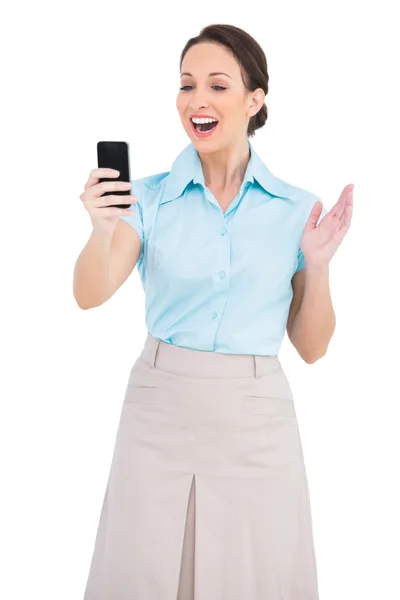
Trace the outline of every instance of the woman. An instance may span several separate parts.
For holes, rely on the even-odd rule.
[[[313,194],[275,178],[255,152],[248,139],[267,121],[268,72],[265,55],[255,40],[241,29],[223,24],[206,27],[198,37],[190,39],[181,56],[181,85],[176,106],[190,143],[176,159],[170,172],[134,180],[131,210],[104,208],[121,197],[101,197],[101,193],[123,189],[122,183],[98,182],[100,177],[115,177],[115,172],[99,169],[92,171],[81,197],[92,219],[94,232],[76,264],[74,288],[78,304],[84,309],[101,305],[119,288],[137,264],[145,292],[148,335],[143,350],[130,372],[84,600],[318,600],[318,586],[308,488],[292,391],[277,355],[285,330],[302,359],[312,364],[325,354],[336,324],[328,283],[329,263],[350,226],[353,185],[346,186],[335,206],[328,212]]]

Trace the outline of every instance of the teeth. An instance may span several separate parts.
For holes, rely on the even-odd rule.
[[[212,118],[192,118],[192,121],[196,124],[202,124],[214,122],[217,122],[217,120]]]

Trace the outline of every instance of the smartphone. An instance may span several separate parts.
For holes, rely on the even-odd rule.
[[[115,169],[119,171],[119,176],[114,178],[100,178],[98,182],[109,181],[119,181],[130,182],[129,153],[129,146],[127,142],[121,141],[101,141],[97,143],[98,167]],[[118,190],[106,192],[101,196],[114,195],[122,196],[131,194],[132,190]],[[120,203],[122,204],[110,205],[109,206],[121,208],[129,208],[132,203]]]

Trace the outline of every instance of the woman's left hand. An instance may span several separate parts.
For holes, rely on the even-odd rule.
[[[303,232],[300,244],[307,265],[323,267],[327,266],[341,243],[350,226],[352,216],[353,200],[353,193],[354,185],[350,184],[345,187],[340,196],[338,201],[324,217],[317,226],[317,222],[322,212],[322,203],[319,201],[315,203]]]

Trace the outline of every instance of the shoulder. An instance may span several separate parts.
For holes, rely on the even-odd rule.
[[[152,198],[157,197],[160,191],[164,186],[170,171],[160,173],[153,174],[140,178],[131,180],[131,193],[137,196],[141,204],[143,205],[151,203]]]
[[[274,180],[275,184],[281,192],[281,194],[294,204],[307,208],[314,203],[320,199],[320,197],[311,191],[297,185],[291,183],[285,180],[274,175]]]
[[[275,172],[273,166],[271,171],[269,166],[261,156],[257,154],[251,144],[251,174],[266,194],[275,197],[282,199],[287,207],[296,212],[307,211],[319,198],[315,193],[291,182],[287,179],[279,176]]]
[[[280,191],[280,196],[287,201],[290,207],[295,214],[299,221],[306,222],[310,214],[313,207],[318,201],[321,202],[323,207],[320,219],[327,213],[327,209],[321,197],[312,191],[291,183],[274,175],[275,184]]]

